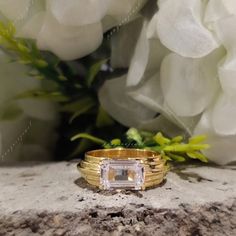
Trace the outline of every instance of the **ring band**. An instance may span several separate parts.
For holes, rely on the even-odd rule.
[[[157,153],[153,151],[146,150],[140,149],[127,149],[120,148],[116,149],[103,149],[90,151],[85,154],[85,159],[79,163],[77,167],[80,172],[82,177],[90,184],[106,190],[113,189],[123,189],[144,190],[149,187],[153,187],[158,185],[163,182],[168,169],[166,165],[166,161]]]

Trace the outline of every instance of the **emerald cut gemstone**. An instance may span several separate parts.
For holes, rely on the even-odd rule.
[[[144,168],[141,162],[137,160],[114,160],[106,159],[108,160],[103,160],[101,164],[101,170],[100,183],[103,189],[109,190],[110,189],[127,189],[140,190],[142,187],[144,183]]]

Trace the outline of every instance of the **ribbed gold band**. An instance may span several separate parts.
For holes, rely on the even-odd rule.
[[[85,154],[85,159],[78,164],[78,169],[85,180],[90,184],[101,188],[100,180],[101,176],[101,169],[100,169],[102,161],[107,159],[118,160],[139,160],[142,164],[144,168],[144,183],[142,187],[143,191],[145,188],[152,187],[158,185],[163,181],[168,169],[165,164],[165,160],[163,160],[159,154],[153,151],[138,149],[124,149],[121,148],[117,149],[106,149],[96,150],[90,151]]]

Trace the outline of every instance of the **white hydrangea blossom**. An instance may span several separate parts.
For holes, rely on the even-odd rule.
[[[58,121],[58,113],[54,104],[50,102],[41,100],[29,99],[16,100],[14,97],[19,94],[32,89],[40,89],[40,82],[26,76],[27,72],[26,67],[17,63],[9,63],[10,58],[0,52],[0,78],[1,82],[0,91],[0,161],[19,160],[50,160],[52,156],[52,151],[57,139],[57,135],[55,131]],[[22,141],[18,140],[22,137]]]
[[[0,12],[6,17],[14,22],[17,28],[17,33],[19,37],[36,39],[37,45],[40,49],[51,51],[64,60],[71,60],[83,57],[96,50],[100,45],[102,41],[104,32],[114,26],[120,24],[120,22],[135,6],[137,3],[140,7],[145,0],[65,0],[7,0],[9,1],[0,0]]]
[[[126,85],[119,94],[109,93],[105,99],[104,94],[100,93],[100,98],[105,109],[115,118],[124,124],[129,120],[129,125],[152,130],[163,130],[170,135],[174,135],[173,123],[189,134],[206,134],[211,148],[205,152],[209,159],[220,164],[226,164],[236,160],[236,79],[236,0],[160,0],[157,1],[159,9],[150,19],[143,17],[143,22],[138,41],[127,37],[127,44],[130,39],[137,46],[132,50],[132,55],[125,54],[126,65],[129,69],[126,80]],[[112,58],[114,67],[121,64],[114,59],[122,57],[114,49]],[[126,98],[135,100],[138,104],[123,103]],[[105,83],[104,87],[110,86],[110,91],[115,89],[110,81]],[[122,47],[114,37],[114,42],[118,48]],[[151,111],[162,114],[156,118]],[[130,30],[126,33],[124,28],[121,34],[130,34]],[[139,107],[138,111],[130,106]],[[129,110],[125,116],[123,110]],[[125,44],[124,39],[119,42]],[[115,37],[124,37],[119,35]]]

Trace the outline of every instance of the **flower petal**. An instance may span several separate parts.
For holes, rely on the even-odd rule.
[[[20,117],[19,119],[8,121],[1,121],[0,124],[0,134],[1,138],[0,140],[1,144],[0,153],[2,155],[3,159],[3,161],[6,161],[18,159],[20,152],[20,147],[18,147],[16,146],[15,150],[4,158],[4,155],[7,151],[12,145],[12,143],[16,142],[17,139],[28,126],[29,125],[28,122],[30,122],[26,120],[25,117]]]
[[[232,97],[222,93],[216,102],[212,112],[212,118],[213,126],[215,130],[216,133],[222,135],[236,135],[236,121],[235,123],[236,117],[236,96]]]
[[[26,76],[28,71],[27,67],[19,64],[20,63],[9,63],[9,57],[0,52],[0,70],[2,86],[0,88],[0,106],[11,108],[9,105],[13,105],[21,111],[16,117],[12,115],[11,120],[7,120],[5,116],[0,122],[0,152],[2,155],[11,149],[13,143],[18,142],[20,137],[24,136],[24,144],[14,146],[14,152],[10,152],[6,157],[5,160],[21,160],[25,147],[25,143],[29,143],[32,145],[41,146],[42,151],[45,148],[50,149],[55,141],[55,135],[54,130],[57,125],[57,111],[54,104],[48,101],[32,100],[16,100],[15,98],[17,95],[29,90],[36,89],[41,87],[40,81]],[[33,130],[37,127],[36,122],[42,126],[32,135]],[[33,160],[34,156],[29,156],[29,153],[26,152],[27,159]],[[29,125],[32,120],[32,126]],[[45,158],[45,155],[40,159]],[[43,126],[43,133],[42,131]]]
[[[218,47],[218,44],[210,31],[203,25],[201,20],[203,12],[203,2],[198,0],[167,0],[162,2],[157,17],[157,29],[159,37],[161,41],[166,47],[175,52],[185,57],[199,58],[205,56]]]
[[[58,134],[54,131],[56,127],[57,127],[59,123],[58,120],[51,121],[47,120],[41,120],[32,118],[31,121],[32,121],[32,125],[30,129],[30,131],[27,136],[27,140],[24,141],[26,141],[25,144],[34,144],[39,145],[43,148],[48,150],[52,150],[55,147],[56,141],[58,138]],[[41,131],[44,130],[44,132]]]
[[[137,16],[139,11],[144,5],[147,1],[148,0],[118,0],[120,1],[114,0],[110,0],[109,8],[108,9],[107,14],[104,19],[103,22],[104,28],[104,32],[113,27],[116,26],[120,27],[135,19]]]
[[[142,85],[129,91],[128,93],[132,98],[141,103],[150,109],[159,113],[165,112],[164,111],[163,106],[164,102],[164,98],[161,90],[160,83],[160,77],[159,73],[157,73],[148,79],[146,79]]]
[[[156,132],[160,131],[166,134],[170,137],[174,137],[180,135],[180,134],[185,135],[185,131],[172,122],[162,115],[159,115],[159,116],[151,120],[143,121],[139,128],[143,130],[154,132]]]
[[[210,23],[216,22],[222,19],[230,16],[234,14],[235,16],[236,12],[236,1],[234,0],[209,0],[206,9],[205,14],[204,21],[209,24]]]
[[[212,125],[212,114],[211,110],[207,110],[209,111],[204,112],[201,118],[201,119],[195,129],[194,134],[195,135],[199,135],[206,134],[207,136],[207,140],[206,142],[210,145],[210,149],[203,151],[203,152],[208,158],[210,160],[218,164],[224,165],[234,161],[236,161],[236,145],[235,147],[236,139],[236,135],[231,136],[227,136],[216,134],[214,129]]]
[[[80,58],[92,52],[98,48],[102,41],[103,34],[102,27],[101,23],[99,23],[88,25],[75,27],[69,26],[64,26],[58,23],[55,18],[49,14],[47,14],[43,25],[38,37],[37,42],[38,47],[43,50],[48,50],[53,52],[63,60],[71,60],[75,59]]]
[[[39,161],[41,162],[46,161],[53,160],[52,156],[52,152],[51,150],[39,145],[37,143],[35,144],[25,144],[21,147],[21,151],[18,157],[17,156],[17,161],[31,161],[33,160],[35,162]],[[48,140],[48,137],[47,138]]]
[[[16,0],[18,1],[12,0],[0,0],[0,11],[4,16],[13,21],[21,20],[27,15],[31,5],[32,0]]]
[[[158,17],[157,13],[155,14],[154,15],[150,21],[148,25],[147,32],[147,38],[149,39],[153,38],[158,39],[158,34],[156,25],[157,23],[157,15]]]
[[[141,104],[142,104],[147,108],[161,114],[164,117],[168,120],[169,120],[169,123],[173,123],[171,127],[175,125],[177,126],[186,132],[186,134],[191,134],[199,118],[198,116],[194,117],[181,117],[179,116],[170,109],[164,100],[164,98],[160,85],[160,77],[159,73],[157,73],[149,79],[146,79],[142,85],[137,88],[134,88],[128,92],[128,95]],[[156,124],[159,122],[157,118],[156,122],[155,120],[148,120],[144,122],[147,127],[152,127],[154,128],[152,124]],[[154,130],[158,129],[162,130],[163,127],[159,126],[157,126]],[[171,130],[169,129],[168,135],[171,135]]]
[[[224,92],[230,96],[234,96],[236,93],[236,50],[234,51],[235,50],[228,52],[227,56],[219,65],[218,71],[221,85]]]
[[[171,109],[175,113],[179,116],[194,116],[200,114],[212,101],[216,93],[219,88],[219,83],[217,77],[217,64],[224,52],[224,50],[220,49],[215,51],[208,56],[202,59],[195,59],[185,58],[173,53],[168,55],[164,60],[162,64],[161,71],[161,85],[165,100]]]
[[[227,55],[225,59],[221,63],[219,67],[219,74],[221,85],[225,93],[226,93],[233,96],[236,92],[236,34],[233,32],[236,32],[236,15],[235,15],[218,21],[215,25],[215,30],[217,35],[219,39],[226,49],[227,51]]]
[[[26,21],[21,27],[17,27],[17,32],[16,36],[18,37],[34,39],[38,39],[37,38],[42,27],[45,19],[46,13],[47,12],[41,11],[40,12],[36,14]]]
[[[99,94],[99,100],[103,108],[116,120],[126,126],[131,127],[138,127],[142,122],[146,120],[151,119],[155,116],[156,112],[154,112],[142,105],[135,101],[127,95],[126,88],[126,76],[122,76],[122,77],[106,81],[102,88],[100,89]]]
[[[9,63],[10,58],[2,52],[0,50],[0,68],[1,80],[2,86],[0,86],[0,103],[4,103],[8,100],[20,93],[22,93],[28,90],[34,89],[39,87],[40,83],[38,80],[30,78],[26,76],[28,71],[26,67],[16,62]]]
[[[148,23],[144,21],[143,27],[132,58],[129,71],[128,73],[127,82],[127,86],[135,86],[139,84],[144,78],[148,78],[154,75],[159,70],[161,63],[161,62],[164,57],[169,51],[162,45],[158,39],[148,39],[147,36],[147,31]]]
[[[101,20],[105,15],[108,9],[111,0],[76,0],[67,0],[65,4],[65,0],[47,0],[47,7],[55,18],[60,24],[72,26],[77,26],[82,25],[93,24],[101,21]]]
[[[113,68],[128,68],[130,64],[131,59],[133,55],[135,47],[142,25],[142,17],[139,17],[139,18],[131,22],[120,28],[119,32],[116,34],[112,36],[112,47],[111,64]]]
[[[121,19],[125,16],[130,17],[131,12],[134,8],[136,12],[146,1],[147,0],[118,0],[120,1],[115,0],[111,0],[109,6],[107,14],[108,15]],[[128,22],[128,19],[127,20]]]
[[[19,101],[18,102],[19,106],[21,107],[25,114],[31,117],[36,118],[42,120],[56,121],[57,117],[57,114],[56,105],[48,101],[39,100],[35,99],[24,99]],[[38,107],[37,108],[37,109],[34,108]]]

